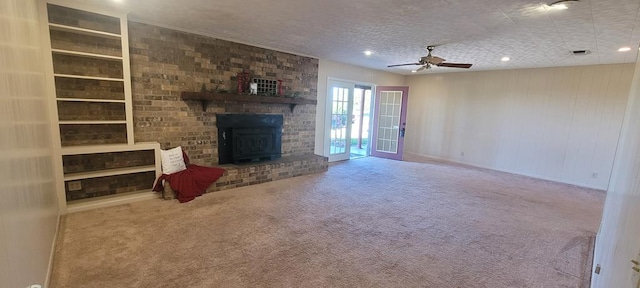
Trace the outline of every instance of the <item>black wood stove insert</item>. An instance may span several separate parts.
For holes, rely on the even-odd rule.
[[[283,120],[283,115],[261,114],[217,114],[219,164],[233,163],[237,164],[241,162],[271,160],[276,159],[281,157],[282,132]]]

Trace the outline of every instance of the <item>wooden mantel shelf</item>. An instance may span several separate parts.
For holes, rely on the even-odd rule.
[[[241,94],[229,93],[203,92],[181,92],[181,100],[197,100],[202,102],[202,108],[205,112],[209,101],[219,101],[242,102],[265,103],[285,104],[289,104],[292,112],[297,105],[302,105],[307,104],[316,105],[318,100],[299,98],[276,97],[268,96],[262,96]]]

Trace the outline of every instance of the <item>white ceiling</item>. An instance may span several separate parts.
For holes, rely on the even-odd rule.
[[[635,62],[640,42],[640,0],[581,0],[566,10],[551,8],[541,1],[525,0],[268,0],[186,0],[180,1],[158,0],[120,0],[118,4],[113,0],[83,0],[90,3],[108,3],[130,12],[130,19],[252,45],[408,75],[414,66],[387,69],[386,65],[415,62],[426,53],[424,47],[428,45],[441,45],[432,53],[451,62],[473,63],[472,71]],[[437,67],[426,73],[459,71],[463,69]],[[591,50],[590,55],[573,56],[571,50]],[[624,46],[634,47],[631,51],[623,53],[616,50]],[[504,63],[499,60],[504,56],[510,57],[511,61]],[[361,52],[371,50],[375,53],[368,57]]]

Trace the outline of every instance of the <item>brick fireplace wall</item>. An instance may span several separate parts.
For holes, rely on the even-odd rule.
[[[200,91],[204,87],[208,90],[216,89],[235,92],[237,86],[236,77],[238,72],[249,72],[252,78],[282,79],[285,93],[299,92],[302,98],[316,99],[318,76],[318,59],[280,52],[140,23],[129,22],[129,31],[135,142],[158,141],[164,149],[181,145],[187,152],[193,163],[203,165],[216,165],[218,160],[216,113],[274,113],[284,115],[284,130],[282,136],[282,152],[284,157],[311,154],[314,150],[316,105],[298,105],[292,113],[288,105],[274,104],[219,102],[211,101],[204,112],[200,101],[184,101],[179,98],[182,91]]]

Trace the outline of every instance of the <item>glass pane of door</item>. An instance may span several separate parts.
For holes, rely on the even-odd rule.
[[[349,95],[350,89],[348,88],[334,86],[332,89],[331,130],[330,139],[330,155],[332,155],[348,153],[350,138],[347,133],[349,121]]]
[[[369,132],[371,108],[372,92],[371,87],[365,86],[356,86],[354,90],[352,121],[351,134],[350,159],[365,157],[369,155]]]
[[[350,156],[352,116],[354,84],[352,83],[335,80],[329,80],[328,85],[327,96],[326,119],[325,146],[324,153],[329,156],[329,162],[345,160],[348,160]]]
[[[376,142],[376,152],[390,153],[394,154],[398,153],[398,146],[400,126],[400,120],[402,109],[402,101],[403,95],[402,91],[380,91],[380,100],[378,116],[378,122]]]

